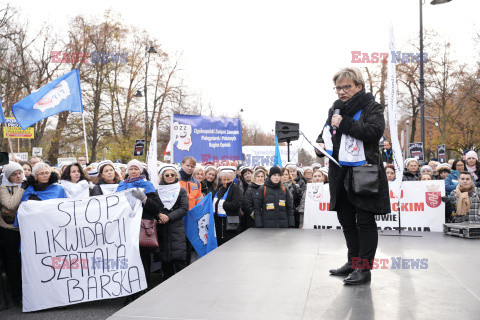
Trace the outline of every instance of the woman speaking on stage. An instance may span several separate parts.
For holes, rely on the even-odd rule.
[[[333,78],[335,92],[339,98],[329,110],[328,118],[322,132],[316,142],[339,162],[341,167],[330,161],[329,168],[330,210],[337,212],[338,219],[342,227],[348,250],[348,261],[341,267],[330,270],[330,274],[338,276],[347,276],[343,281],[347,284],[362,284],[371,280],[371,270],[378,243],[378,236],[375,215],[390,213],[389,189],[386,175],[381,162],[379,151],[379,141],[385,130],[385,121],[382,106],[374,100],[373,94],[365,92],[365,84],[360,71],[355,68],[344,68],[335,74]],[[317,155],[321,156],[320,152],[316,149]]]

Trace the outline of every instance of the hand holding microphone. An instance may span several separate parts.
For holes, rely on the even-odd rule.
[[[334,112],[334,113],[332,116],[331,123],[333,131],[334,136],[343,118],[340,115],[341,111],[344,107],[344,102],[341,100],[336,100],[333,106]]]

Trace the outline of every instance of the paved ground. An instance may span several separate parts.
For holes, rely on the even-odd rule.
[[[427,233],[422,237],[404,237],[380,236],[377,258],[390,260],[387,269],[373,271],[371,284],[356,286],[344,286],[342,277],[329,276],[328,269],[342,265],[346,260],[346,251],[342,232],[338,230],[252,229],[242,234],[116,313],[110,319],[114,320],[153,319],[382,319],[480,319],[480,279],[477,268],[480,264],[479,241],[452,237],[437,233]],[[393,269],[391,258],[428,259],[427,269]]]
[[[342,285],[342,278],[328,275],[328,268],[342,265],[347,257],[342,232],[337,230],[253,229],[242,234],[152,290],[123,309],[124,298],[74,305],[65,309],[54,309],[24,314],[18,307],[0,312],[0,319],[105,319],[111,316],[111,320],[155,319],[349,319],[480,319],[480,279],[477,268],[480,264],[479,241],[451,237],[436,233],[424,233],[424,237],[402,237],[380,236],[377,259],[389,259],[388,269],[372,271],[372,284],[351,287]],[[404,259],[428,259],[428,269],[392,269],[392,257],[400,257]],[[156,274],[155,281],[160,283],[160,277]]]

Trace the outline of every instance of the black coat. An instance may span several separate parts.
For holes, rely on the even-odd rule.
[[[349,200],[354,206],[376,214],[382,214],[391,213],[390,205],[388,181],[379,154],[379,141],[383,134],[385,129],[385,121],[382,106],[376,102],[370,93],[365,93],[363,89],[345,103],[345,107],[341,112],[342,120],[335,135],[333,135],[331,120],[333,113],[333,105],[329,110],[329,115],[327,123],[330,127],[330,133],[332,134],[333,148],[333,157],[338,161],[340,144],[342,133],[357,139],[363,141],[366,160],[368,164],[376,165],[378,169],[380,179],[379,192],[376,196],[359,196],[353,193],[350,183],[352,167],[344,166],[341,168],[331,162],[329,166],[330,210],[335,211],[339,189],[343,185],[347,192]],[[363,109],[359,121],[354,121],[353,117],[358,111]],[[324,143],[321,133],[317,140],[320,143]]]
[[[295,183],[300,187],[302,194],[306,189],[306,183],[303,178],[300,174],[300,172],[297,172],[297,178],[294,179]]]
[[[293,204],[294,211],[298,211],[302,198],[303,194],[301,187],[297,184],[295,184],[291,182],[287,182],[283,184],[287,187],[290,192],[292,196]],[[304,181],[302,180],[301,180],[302,182]]]
[[[281,182],[274,184],[269,180],[267,180],[263,188],[259,188],[254,197],[254,218],[256,227],[263,228],[286,228],[295,226],[293,205],[292,196],[289,190],[283,186]]]
[[[172,261],[183,261],[187,259],[186,244],[186,237],[183,217],[186,215],[189,209],[188,196],[185,188],[181,188],[176,202],[173,207],[169,210],[164,207],[162,202],[159,213],[162,213],[168,216],[170,220],[165,224],[157,224],[157,232],[159,243],[159,247],[155,254],[156,261],[168,262]]]
[[[226,213],[227,217],[221,217],[215,214],[215,224],[217,240],[219,244],[226,242],[240,231],[240,211],[243,200],[243,195],[240,187],[232,182],[229,185],[230,189],[223,205],[223,207]],[[227,191],[228,187],[226,188],[221,185],[216,194],[217,198],[214,203],[215,212],[218,212],[218,201],[224,196]]]
[[[412,174],[411,172],[407,170],[408,171],[404,171],[402,179],[402,181],[418,181],[418,175],[419,177],[418,171],[416,174]]]
[[[255,223],[253,218],[254,206],[254,195],[258,192],[259,188],[263,191],[263,185],[259,185],[252,182],[249,186],[243,197],[242,211],[244,212],[241,222],[244,229],[255,227]]]

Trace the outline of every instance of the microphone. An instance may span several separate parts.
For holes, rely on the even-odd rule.
[[[343,101],[339,99],[340,100],[335,101],[333,105],[334,111],[334,115],[340,115],[341,111],[344,107],[344,103]],[[335,135],[338,128],[335,126],[332,127],[333,131],[334,136]]]

